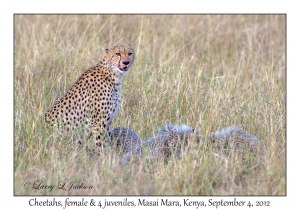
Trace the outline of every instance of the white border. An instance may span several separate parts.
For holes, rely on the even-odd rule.
[[[166,1],[166,2],[154,0],[146,2],[133,0],[129,1],[121,1],[117,0],[101,2],[99,1],[85,1],[78,3],[67,1],[29,1],[13,1],[1,3],[1,58],[1,84],[0,88],[2,100],[1,101],[1,118],[0,122],[1,132],[2,147],[0,162],[1,160],[1,183],[0,187],[1,199],[1,206],[5,209],[11,209],[17,207],[24,209],[30,208],[28,202],[31,197],[13,197],[13,108],[13,14],[16,13],[165,13],[239,13],[287,13],[287,67],[289,70],[287,73],[288,104],[287,119],[287,138],[288,164],[287,193],[287,197],[236,197],[240,200],[270,200],[272,205],[271,209],[299,206],[298,198],[297,194],[299,190],[299,165],[298,161],[299,155],[299,134],[297,133],[299,112],[299,58],[299,13],[296,9],[296,5],[282,1],[261,1],[253,0],[248,2],[234,1]],[[196,197],[201,200],[208,200],[210,197]],[[58,197],[57,200],[65,201],[65,197]],[[48,197],[38,197],[39,200],[46,200]],[[224,197],[225,200],[230,200],[234,197]],[[79,199],[79,197],[71,197],[73,201]],[[103,199],[109,197],[95,197],[95,199]],[[183,197],[169,197],[175,199],[183,199]],[[211,197],[218,200],[223,197]],[[131,199],[138,199],[134,197],[128,197]],[[89,200],[94,197],[88,197]],[[121,199],[125,197],[118,197]]]

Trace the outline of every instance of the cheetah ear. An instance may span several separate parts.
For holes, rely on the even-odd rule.
[[[192,132],[200,132],[200,128],[197,126],[193,128],[192,127]]]
[[[108,54],[109,48],[102,48],[103,51],[107,54]]]

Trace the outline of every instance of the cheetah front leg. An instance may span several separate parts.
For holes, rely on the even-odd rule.
[[[100,150],[104,149],[104,147],[106,147],[110,148],[110,141],[111,143],[110,137],[111,139],[110,132],[106,130],[103,132],[98,133],[96,137],[95,142],[96,147]]]
[[[110,148],[109,145],[110,145],[109,142],[110,142],[109,139],[110,139],[109,132],[105,131],[100,131],[102,130],[98,127],[97,129],[94,128],[92,132],[92,136],[95,143],[96,148],[94,149],[90,149],[87,145],[86,148],[86,152],[91,155],[97,154],[98,155],[103,152],[104,148]]]
[[[96,151],[91,150],[87,148],[87,152],[94,153],[97,151],[99,153],[103,151],[104,147],[108,147],[111,140],[109,129],[109,119],[110,113],[104,109],[104,108],[100,102],[93,102],[89,104],[88,109],[89,114],[86,120],[86,125],[85,129],[86,133],[89,137],[92,136],[92,138],[95,143],[96,147]]]
[[[104,117],[102,120],[98,118],[96,118],[96,114],[92,112],[89,118],[87,119],[86,120],[86,124],[84,128],[87,139],[90,139],[88,144],[86,147],[86,150],[87,154],[93,155],[97,154],[98,155],[102,152],[104,148],[109,146],[110,138],[110,133],[107,128],[107,120],[106,122]],[[95,149],[92,149],[91,143],[94,142],[93,145],[97,146],[96,147]],[[92,141],[90,138],[92,137]]]
[[[111,133],[109,130],[108,124],[105,118],[103,119],[102,119],[100,123],[95,124],[91,125],[91,129],[95,140],[96,149],[100,152],[106,147],[106,148],[110,148],[111,138]]]

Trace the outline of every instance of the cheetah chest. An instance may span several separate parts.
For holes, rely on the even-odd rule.
[[[118,91],[114,93],[112,99],[113,109],[109,119],[108,121],[109,125],[116,116],[118,112],[120,105],[120,96],[119,91]]]

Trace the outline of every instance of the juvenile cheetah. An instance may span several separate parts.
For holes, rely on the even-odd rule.
[[[173,152],[179,157],[181,157],[181,151],[183,146],[187,145],[190,141],[194,141],[198,143],[201,141],[202,137],[198,128],[192,128],[184,124],[178,125],[168,124],[159,130],[158,135],[150,138],[143,144],[148,147],[149,153],[149,157],[152,159],[158,158],[162,158],[166,161],[168,161],[170,157]]]
[[[233,151],[237,151],[242,153],[242,159],[245,160],[247,152],[258,152],[259,155],[263,155],[262,154],[264,147],[261,141],[256,137],[252,135],[251,135],[239,127],[234,125],[224,128],[223,128],[215,132],[210,136],[210,140],[215,144],[216,144],[218,150],[220,150],[226,153],[230,150]],[[225,147],[229,146],[229,149]]]
[[[129,128],[121,127],[117,127],[112,130],[112,140],[115,144],[117,151],[122,153],[123,157],[120,164],[124,165],[132,161],[132,160],[139,161],[142,159],[143,148],[142,147],[143,142],[135,132]]]
[[[193,142],[197,144],[204,140],[204,137],[200,134],[200,130],[197,128],[193,129],[186,125],[176,125],[168,124],[158,131],[158,135],[150,138],[144,143],[148,148],[149,152],[149,156],[151,159],[158,158],[162,157],[167,162],[170,156],[173,151],[179,158],[181,155],[181,150],[182,146],[186,145]],[[208,138],[208,142],[212,142],[215,146],[216,144],[218,150],[225,153],[229,151],[242,152],[242,159],[245,160],[247,151],[251,152],[258,151],[260,156],[263,149],[263,145],[261,141],[256,137],[249,134],[238,126],[230,126],[219,130],[211,134]],[[230,146],[228,150],[228,145]]]
[[[68,131],[78,127],[84,125],[90,135],[93,135],[98,149],[105,143],[110,142],[110,134],[109,126],[117,114],[120,104],[120,91],[124,75],[127,73],[134,62],[134,50],[129,46],[120,45],[109,49],[107,48],[103,48],[106,54],[103,59],[95,66],[90,68],[83,73],[62,99],[55,103],[53,107],[48,110],[45,114],[45,121],[48,123],[59,124],[63,124]]]

